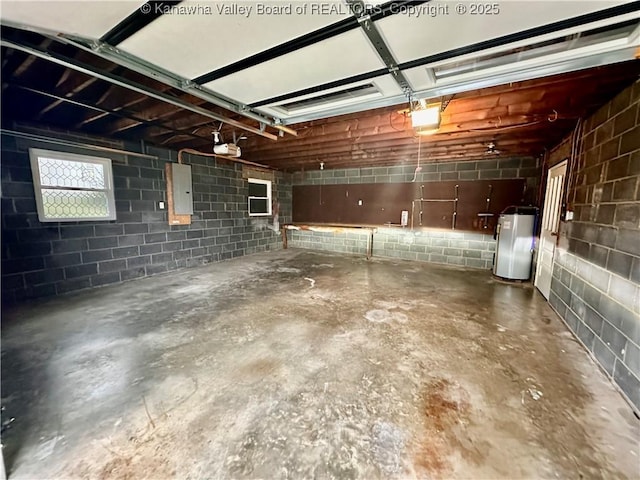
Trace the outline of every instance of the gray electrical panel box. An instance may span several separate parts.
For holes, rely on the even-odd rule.
[[[172,163],[172,170],[173,194],[174,210],[175,214],[179,215],[184,214],[193,214],[193,204],[192,185],[191,166],[182,164]]]

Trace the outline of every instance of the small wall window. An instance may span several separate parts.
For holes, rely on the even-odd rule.
[[[250,216],[266,216],[271,215],[272,195],[272,188],[271,181],[249,178],[249,187],[248,208]]]
[[[111,158],[93,157],[39,149],[29,149],[39,220],[43,222],[112,220],[116,219]]]

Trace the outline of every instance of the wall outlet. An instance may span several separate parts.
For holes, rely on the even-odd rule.
[[[359,199],[361,200],[358,200],[358,205],[361,206],[363,205],[363,200]]]
[[[161,201],[158,204],[159,209],[165,209],[165,202]]]
[[[572,221],[574,218],[574,212],[572,211],[566,211],[565,218],[566,221]]]

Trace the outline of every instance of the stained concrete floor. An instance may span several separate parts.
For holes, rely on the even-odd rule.
[[[16,418],[2,440],[10,478],[182,478],[364,478],[637,478],[639,474],[639,420],[543,300],[530,286],[513,286],[494,281],[489,273],[405,262],[292,250],[264,254],[40,302],[4,313],[2,336],[2,396],[4,419]]]

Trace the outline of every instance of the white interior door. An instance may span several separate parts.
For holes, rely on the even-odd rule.
[[[548,170],[548,175],[542,215],[542,221],[536,268],[535,285],[546,299],[549,299],[551,284],[554,254],[559,225],[561,208],[561,204],[564,192],[567,166],[566,160]]]

